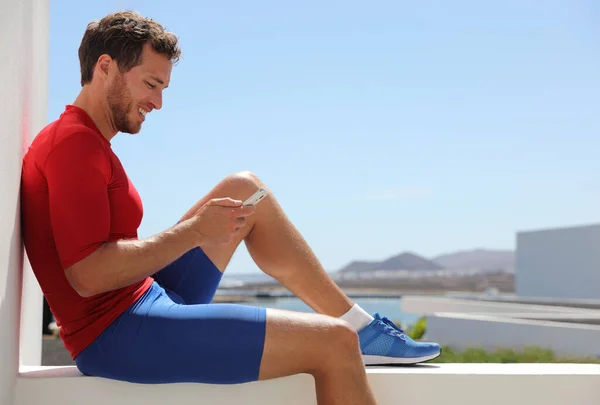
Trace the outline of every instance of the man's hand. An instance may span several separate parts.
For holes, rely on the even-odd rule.
[[[210,200],[198,210],[190,220],[193,230],[198,233],[199,239],[203,245],[218,245],[231,243],[235,237],[247,223],[247,217],[255,212],[255,206],[242,206],[242,201],[229,198],[216,198]]]

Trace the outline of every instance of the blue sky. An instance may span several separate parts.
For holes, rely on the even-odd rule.
[[[353,259],[381,259],[406,250],[429,256],[456,250],[476,248],[514,249],[516,231],[600,222],[600,212],[600,96],[599,5],[592,1],[502,1],[493,5],[478,1],[430,2],[381,1],[369,4],[360,1],[302,2],[258,1],[111,1],[82,3],[71,0],[51,1],[49,119],[53,121],[76,96],[80,88],[77,49],[87,23],[115,10],[132,9],[154,18],[180,37],[184,57],[173,71],[171,85],[165,92],[163,109],[149,115],[139,135],[118,134],[112,144],[143,199],[145,214],[139,236],[145,237],[170,227],[189,207],[228,173],[251,169],[266,182],[328,270],[336,270]],[[242,245],[229,267],[232,273],[259,273]]]

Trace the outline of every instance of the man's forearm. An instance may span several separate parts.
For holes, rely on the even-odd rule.
[[[191,227],[190,221],[185,221],[167,230],[153,236],[139,240],[123,240],[106,243],[89,256],[65,270],[66,276],[73,287],[81,296],[90,296],[128,286],[142,280],[151,275],[175,260],[191,249],[199,245],[199,236]]]

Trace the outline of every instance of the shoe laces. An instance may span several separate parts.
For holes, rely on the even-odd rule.
[[[401,329],[393,322],[386,317],[380,317],[377,312],[374,317],[377,321],[377,324],[383,332],[389,335],[398,337],[401,339],[406,340],[406,336],[403,330]]]

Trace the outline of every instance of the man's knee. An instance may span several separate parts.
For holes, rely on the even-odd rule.
[[[258,176],[252,172],[248,171],[242,171],[235,173],[228,176],[223,180],[223,183],[234,188],[242,190],[247,190],[253,192],[258,188],[263,186],[262,182]]]
[[[332,343],[335,343],[335,346],[341,350],[353,352],[359,350],[359,342],[358,335],[355,329],[347,322],[339,319],[335,319],[327,340]]]
[[[356,364],[357,359],[360,355],[359,341],[357,332],[345,321],[338,320],[334,320],[329,326],[323,339],[319,340],[317,347],[311,348],[315,353],[315,363],[310,371],[314,375],[321,372],[330,372],[333,370],[345,370],[349,365]]]

